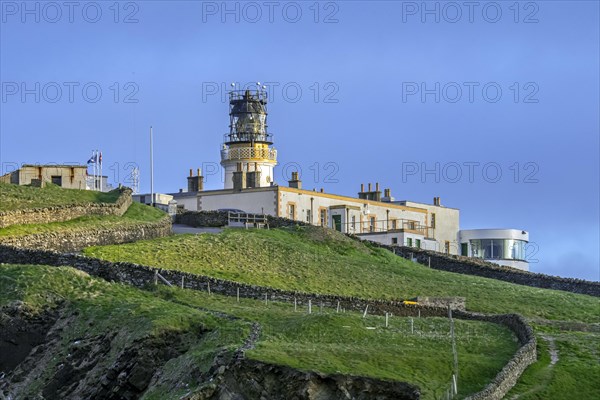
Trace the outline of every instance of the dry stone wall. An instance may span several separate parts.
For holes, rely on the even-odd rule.
[[[54,222],[60,222],[69,220],[84,216],[102,216],[111,215],[122,216],[127,210],[132,203],[132,191],[128,188],[122,188],[120,195],[115,203],[99,203],[77,204],[40,208],[5,211],[0,213],[0,228],[4,228],[12,225],[23,224],[40,224]]]
[[[415,260],[419,263],[430,267],[434,269],[495,279],[526,286],[558,290],[600,297],[600,283],[576,279],[559,277],[515,269],[468,257],[451,255],[409,247],[388,246],[373,242],[369,242],[375,246],[385,248],[404,258]]]

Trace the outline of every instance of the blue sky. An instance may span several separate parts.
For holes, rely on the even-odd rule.
[[[155,126],[155,187],[166,193],[185,187],[188,168],[202,167],[209,172],[218,165],[220,143],[228,125],[227,105],[222,95],[231,83],[267,82],[271,98],[269,123],[281,161],[275,179],[282,185],[291,171],[300,168],[305,187],[354,196],[362,182],[379,182],[397,198],[428,202],[439,195],[444,205],[461,209],[461,228],[513,228],[529,230],[532,244],[528,252],[532,271],[599,280],[599,119],[599,3],[595,1],[487,2],[405,2],[401,1],[279,2],[231,2],[171,1],[103,2],[22,2],[2,1],[0,32],[0,164],[4,173],[21,163],[86,162],[94,148],[103,150],[104,170],[113,182],[126,182],[131,162],[140,165],[143,191],[149,190],[148,127]],[[217,174],[207,176],[206,188],[222,187]]]

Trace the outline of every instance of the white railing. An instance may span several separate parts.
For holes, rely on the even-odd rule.
[[[277,150],[270,148],[237,147],[235,148],[229,148],[221,150],[221,161],[233,160],[254,159],[266,159],[272,161],[277,161]]]

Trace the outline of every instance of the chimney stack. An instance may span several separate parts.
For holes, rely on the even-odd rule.
[[[364,183],[361,183],[360,192],[364,192]]]
[[[197,170],[197,176],[193,176],[193,170],[194,169],[190,168],[188,180],[188,192],[198,192],[203,190],[203,178],[201,174],[201,170],[199,167]]]
[[[302,183],[300,179],[299,180],[299,176],[298,172],[292,172],[291,180],[288,181],[289,187],[299,189],[303,188],[302,187]]]

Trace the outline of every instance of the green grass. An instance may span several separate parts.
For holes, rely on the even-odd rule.
[[[518,383],[505,398],[509,399],[532,400],[561,399],[572,399],[575,395],[581,399],[600,399],[600,333],[596,332],[578,332],[562,331],[539,326],[535,328],[538,333],[538,361],[525,371]],[[547,337],[553,338],[558,352],[558,361],[552,366]]]
[[[124,285],[106,282],[67,267],[22,266],[0,265],[0,306],[14,300],[22,300],[38,311],[64,300],[70,309],[77,312],[77,319],[62,333],[65,344],[84,335],[95,335],[120,330],[125,345],[137,338],[172,331],[187,332],[204,328],[212,331],[201,340],[193,343],[188,352],[168,362],[163,371],[161,384],[144,396],[150,399],[179,398],[186,390],[175,390],[166,383],[187,382],[192,390],[197,385],[189,371],[208,369],[217,350],[237,348],[248,332],[248,321],[258,321],[262,327],[262,334],[256,348],[246,353],[249,358],[306,370],[357,375],[411,382],[422,387],[423,399],[437,399],[446,389],[450,380],[452,359],[448,320],[443,318],[414,319],[414,334],[410,330],[410,319],[393,317],[389,328],[385,328],[383,318],[371,316],[364,319],[357,313],[335,313],[334,309],[307,315],[305,310],[294,312],[293,305],[244,299],[238,302],[233,298],[161,286],[150,291],[143,291]],[[516,350],[516,339],[506,328],[488,323],[456,320],[455,325],[460,366],[461,396],[479,390],[497,373]],[[234,321],[218,318],[198,308],[226,313],[242,319]],[[32,385],[32,393],[40,386]]]
[[[5,211],[47,207],[76,204],[97,203],[115,203],[119,196],[119,191],[115,190],[108,192],[101,192],[86,190],[68,189],[64,189],[56,185],[48,184],[43,188],[0,183],[0,211]]]
[[[439,399],[448,387],[451,377],[452,354],[448,320],[444,318],[433,318],[413,319],[415,333],[411,332],[410,318],[392,317],[386,329],[384,317],[370,316],[363,319],[359,313],[338,313],[330,309],[324,309],[322,314],[315,306],[310,316],[302,306],[295,313],[293,304],[243,299],[238,302],[233,298],[200,292],[159,286],[156,293],[166,300],[223,312],[246,320],[259,322],[262,328],[261,338],[256,348],[246,353],[249,358],[269,363],[287,365],[298,369],[317,371],[325,373],[339,373],[410,382],[419,386],[425,399]],[[507,328],[489,323],[455,320],[458,354],[461,366],[459,378],[461,395],[466,395],[482,389],[500,370],[519,347],[516,339]]]
[[[155,222],[166,216],[164,212],[158,209],[134,202],[122,216],[86,216],[77,218],[67,221],[42,224],[34,224],[12,225],[6,228],[0,229],[0,237],[10,237],[41,233],[60,232],[95,229],[111,228],[117,226],[126,226],[140,223],[141,222]]]
[[[0,307],[16,300],[24,301],[34,313],[61,304],[65,307],[65,314],[71,315],[71,320],[61,333],[62,348],[63,354],[55,354],[44,376],[49,377],[55,373],[61,360],[65,359],[68,344],[86,337],[118,333],[113,340],[113,350],[103,357],[101,362],[106,368],[116,361],[118,352],[139,338],[158,337],[166,333],[179,332],[190,346],[187,352],[169,361],[165,367],[165,381],[170,376],[176,376],[179,382],[198,385],[193,371],[207,371],[215,355],[222,350],[232,350],[239,347],[249,332],[248,324],[241,321],[230,321],[190,307],[161,299],[151,293],[120,284],[111,283],[90,277],[86,274],[71,268],[0,264]],[[170,395],[162,398],[179,398],[186,390],[173,391],[171,386],[165,388],[157,384],[156,391],[166,391]],[[43,385],[43,381],[38,381],[31,386],[29,395],[33,398]],[[210,330],[207,336],[199,337],[198,332]]]
[[[420,295],[429,296],[466,296],[468,309],[488,313],[519,313],[531,318],[596,323],[600,321],[600,306],[597,298],[565,292],[517,285],[497,280],[433,270],[398,257],[387,251],[355,241],[335,232],[316,227],[301,228],[262,230],[225,230],[222,234],[182,235],[121,245],[88,248],[84,251],[87,255],[113,261],[128,261],[162,268],[178,270],[246,283],[299,291],[356,296],[366,298],[405,299]]]

